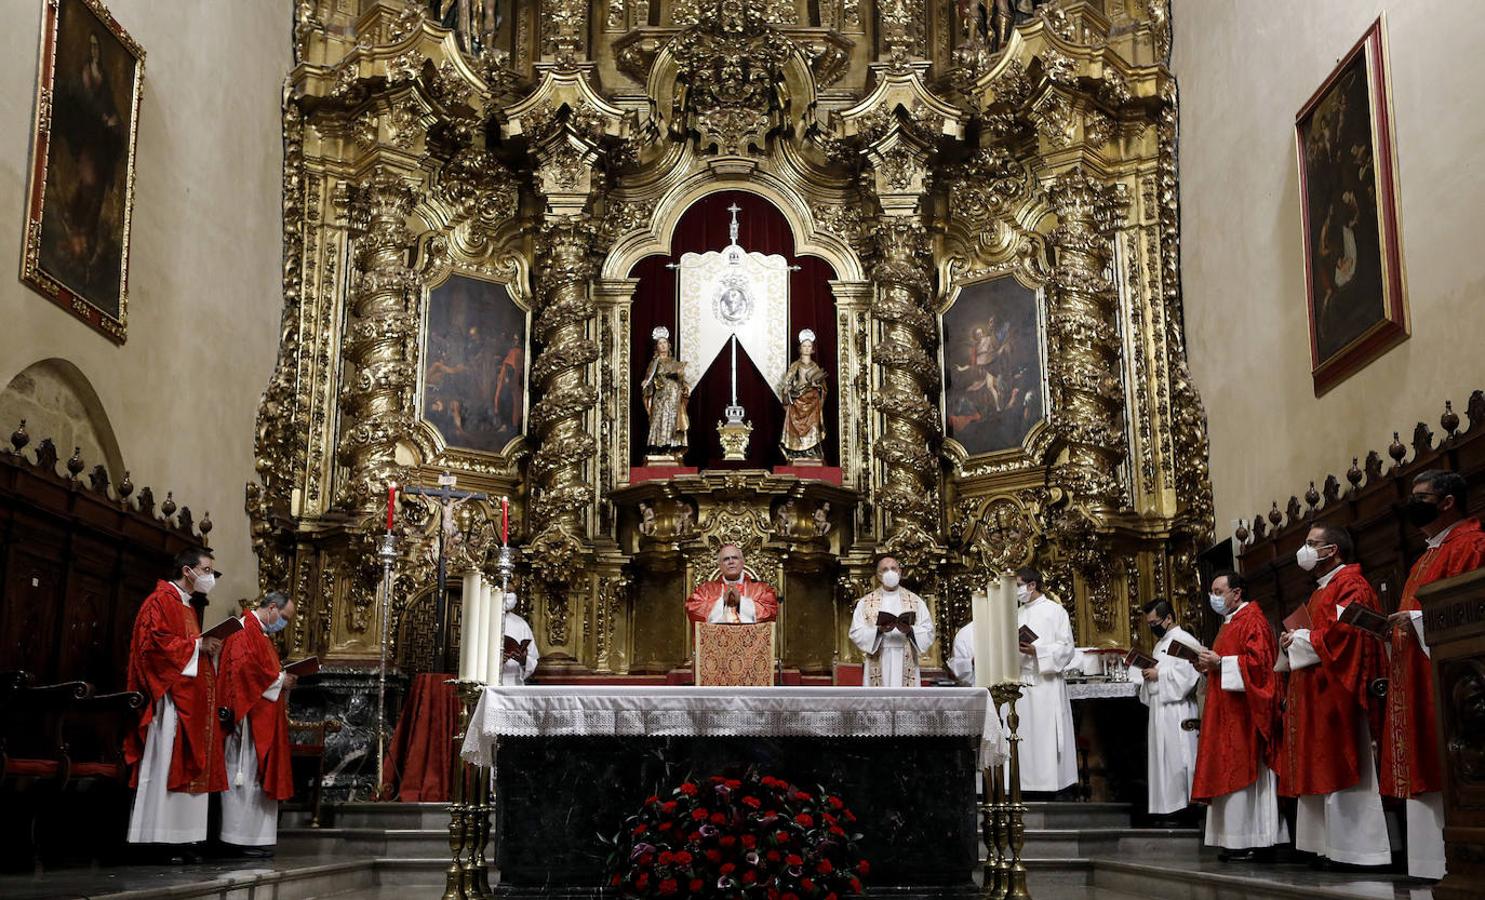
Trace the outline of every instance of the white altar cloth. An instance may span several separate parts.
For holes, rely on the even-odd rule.
[[[848,687],[683,687],[585,686],[486,687],[473,713],[461,752],[465,761],[485,767],[493,762],[496,740],[502,736],[704,736],[829,737],[969,736],[980,739],[980,765],[1000,764],[1008,752],[999,717],[988,714],[988,691],[975,688],[892,689]]]

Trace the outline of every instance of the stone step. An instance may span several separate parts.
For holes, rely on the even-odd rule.
[[[257,866],[245,865],[228,872],[209,874],[196,881],[179,881],[143,886],[111,893],[89,893],[90,900],[244,900],[248,898],[272,898],[276,900],[304,900],[336,894],[349,894],[374,888],[378,884],[375,861],[368,859],[326,863],[276,860]]]
[[[1172,900],[1250,900],[1254,898],[1334,900],[1368,898],[1391,900],[1395,897],[1410,897],[1419,900],[1432,896],[1430,890],[1400,874],[1342,873],[1316,872],[1303,863],[1252,865],[1227,865],[1211,860],[1164,865],[1144,860],[1093,859],[1088,877],[1092,887]]]
[[[447,859],[450,852],[447,829],[330,828],[281,828],[278,833],[280,849],[295,856],[329,858],[346,856],[413,859]]]
[[[1126,803],[1041,801],[1024,803],[1026,810],[1023,816],[1023,824],[1028,829],[1055,829],[1129,827],[1131,822],[1131,805]]]
[[[358,801],[323,805],[321,816],[321,827],[399,829],[446,829],[449,821],[448,803],[429,803],[375,802]],[[309,810],[293,809],[283,811],[280,816],[280,828],[307,828],[310,820]]]
[[[1022,853],[1023,857],[1055,860],[1081,857],[1144,858],[1151,857],[1194,860],[1206,856],[1201,843],[1201,830],[1194,828],[1159,828],[1091,827],[1087,828],[1043,828],[1026,830]]]

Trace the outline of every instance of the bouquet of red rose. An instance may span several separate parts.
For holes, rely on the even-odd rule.
[[[750,771],[741,778],[713,776],[705,780],[686,780],[663,796],[651,795],[637,814],[627,819],[621,832],[606,843],[613,845],[610,885],[624,897],[765,898],[769,900],[833,899],[862,894],[862,879],[870,866],[857,849],[861,835],[854,832],[856,817],[840,798],[822,789],[804,791],[782,780]]]

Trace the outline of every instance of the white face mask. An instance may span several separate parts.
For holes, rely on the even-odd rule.
[[[890,591],[896,589],[900,582],[900,573],[894,569],[888,569],[880,574],[879,578],[883,587]]]
[[[197,576],[192,588],[193,592],[198,592],[202,594],[207,594],[211,591],[215,584],[215,572],[210,572],[203,576]]]
[[[1226,607],[1226,598],[1212,593],[1209,596],[1209,604],[1212,610],[1219,616],[1225,616],[1227,612]]]
[[[1319,562],[1320,558],[1316,549],[1308,544],[1300,546],[1296,554],[1296,561],[1300,568],[1307,572],[1313,570]]]
[[[1030,599],[1030,590],[1028,586],[1024,585],[1017,585],[1016,590],[1017,603],[1024,604]]]
[[[514,592],[504,594],[504,610],[509,613],[515,609],[517,602],[517,597]]]

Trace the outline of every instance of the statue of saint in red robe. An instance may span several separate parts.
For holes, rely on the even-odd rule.
[[[227,739],[226,762],[232,776],[228,791],[223,797],[222,841],[230,844],[253,847],[275,844],[278,802],[292,798],[293,790],[285,680],[277,650],[267,635],[259,613],[249,612],[243,617],[244,627],[224,641],[221,663],[222,703],[228,710],[237,731]]]
[[[227,782],[216,712],[218,704],[216,679],[210,658],[202,658],[199,626],[186,589],[162,580],[139,608],[132,633],[126,687],[145,694],[146,704],[136,729],[125,736],[125,759],[133,768],[131,783],[137,790],[127,836],[134,843],[190,843],[206,840],[207,793],[225,790]]]
[[[1381,742],[1381,794],[1401,799],[1405,802],[1409,874],[1421,878],[1442,878],[1445,873],[1442,833],[1442,772],[1432,670],[1424,637],[1417,593],[1425,585],[1485,566],[1485,534],[1478,519],[1471,518],[1458,521],[1431,538],[1423,555],[1413,564],[1403,590],[1391,636],[1390,674],[1384,727]]]

